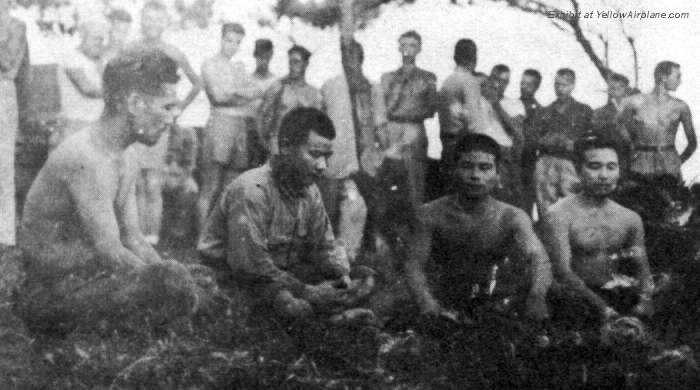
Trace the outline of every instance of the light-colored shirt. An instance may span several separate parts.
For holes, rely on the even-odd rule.
[[[475,121],[474,117],[481,114],[478,109],[481,97],[480,80],[467,71],[459,69],[446,78],[440,91],[440,105],[439,116],[442,136],[456,136],[471,126],[472,131]]]
[[[84,54],[83,52],[76,48],[66,53],[60,65],[59,80],[61,91],[61,113],[64,118],[89,122],[95,121],[99,119],[102,113],[104,106],[103,98],[96,98],[88,97],[82,94],[70,79],[66,73],[66,69],[80,69],[91,83],[96,86],[101,87],[102,83],[102,69],[100,61],[91,59]]]
[[[347,178],[353,173],[358,171],[359,167],[357,156],[357,148],[355,130],[352,115],[352,108],[347,81],[345,75],[339,75],[328,80],[322,87],[321,92],[323,99],[323,106],[326,113],[332,121],[334,125],[336,133],[336,137],[333,141],[333,154],[329,159],[326,174],[328,177],[338,179]]]
[[[303,197],[292,199],[283,195],[273,177],[271,165],[268,163],[260,167],[247,171],[234,180],[225,190],[209,216],[198,245],[199,252],[208,258],[225,260],[234,272],[249,276],[264,283],[274,283],[284,288],[298,289],[301,283],[298,276],[293,271],[296,267],[311,264],[340,276],[348,273],[349,267],[346,258],[340,255],[334,243],[334,235],[317,186],[313,184],[305,190]]]

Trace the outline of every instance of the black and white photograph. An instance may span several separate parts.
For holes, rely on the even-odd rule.
[[[700,107],[700,7],[700,2],[685,0],[0,0],[0,389],[348,389],[406,390],[459,389],[699,389],[700,385],[700,157],[693,117]]]

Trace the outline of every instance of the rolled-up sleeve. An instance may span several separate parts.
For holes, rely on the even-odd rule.
[[[227,194],[228,235],[227,240],[227,261],[232,269],[243,273],[257,282],[271,284],[282,289],[288,289],[294,293],[299,293],[304,289],[304,284],[291,274],[276,266],[269,252],[266,239],[267,233],[265,211],[268,207],[264,203],[266,194],[259,187],[249,188],[242,187],[232,188]]]

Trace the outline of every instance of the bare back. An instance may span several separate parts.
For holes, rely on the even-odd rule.
[[[86,214],[92,213],[108,227],[116,227],[119,231],[123,230],[124,211],[136,180],[137,167],[129,151],[113,156],[102,150],[95,144],[90,128],[70,137],[51,153],[46,163],[37,176],[28,193],[21,224],[19,244],[37,268],[47,272],[78,271],[84,267],[95,267],[94,260],[97,256],[93,234],[85,224]],[[88,210],[94,204],[109,205],[98,210]]]

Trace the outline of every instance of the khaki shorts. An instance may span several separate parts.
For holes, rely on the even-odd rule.
[[[204,138],[202,148],[203,163],[214,162],[233,169],[242,170],[249,168],[248,137],[248,129],[245,116],[235,116],[222,113],[216,111],[212,111],[208,123],[204,130]]]

